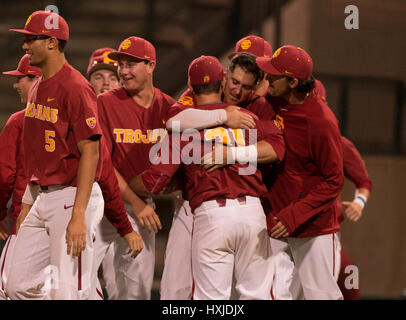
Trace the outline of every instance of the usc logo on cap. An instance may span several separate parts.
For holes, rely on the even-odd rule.
[[[114,64],[115,62],[115,61],[109,58],[108,59],[108,54],[112,51],[104,51],[102,55],[104,57],[103,62],[107,64],[112,63],[110,64]]]
[[[131,47],[131,41],[129,40],[125,40],[121,45],[121,49],[126,50]]]
[[[250,40],[248,39],[244,40],[241,44],[241,48],[244,50],[246,50],[250,48],[252,44]]]
[[[32,16],[30,15],[27,20],[25,24],[25,27],[28,25],[31,20]]]
[[[273,55],[272,58],[277,58],[275,57],[279,56],[280,52],[281,52],[281,48],[280,48],[276,50]]]
[[[208,75],[204,76],[203,81],[204,83],[208,83],[210,81],[210,77],[211,76]]]
[[[94,117],[90,117],[92,118],[88,118],[86,119],[86,123],[90,128],[94,129],[92,128],[95,128],[96,124],[96,118]]]

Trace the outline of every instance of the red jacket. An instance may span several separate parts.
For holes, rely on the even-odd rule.
[[[286,153],[284,161],[276,167],[275,173],[270,189],[266,197],[269,202],[270,207],[267,218],[269,231],[276,223],[274,217],[280,219],[292,237],[311,237],[335,232],[339,230],[338,217],[339,213],[336,200],[342,189],[344,182],[342,147],[341,137],[336,118],[330,109],[322,100],[309,96],[303,104],[282,106],[276,109],[277,119],[283,130],[286,146]]]

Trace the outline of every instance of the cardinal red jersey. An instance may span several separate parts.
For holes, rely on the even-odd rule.
[[[11,234],[15,234],[15,228],[16,220],[20,212],[22,197],[25,191],[28,179],[27,179],[24,167],[23,129],[25,110],[22,110],[11,115],[6,124],[0,136],[0,150],[4,150],[0,154],[0,220],[6,217],[7,211],[7,203],[11,196],[12,198],[12,203],[9,212],[10,217],[13,219],[13,224]]]
[[[200,156],[212,150],[211,143],[217,138],[224,144],[241,146],[255,143],[260,140],[264,140],[272,145],[279,159],[283,159],[285,148],[281,130],[274,124],[273,126],[267,125],[260,121],[256,121],[257,130],[230,129],[225,126],[209,128],[190,135],[186,133],[182,134],[192,138],[192,142],[180,138],[180,134],[168,135],[163,143],[167,142],[168,148],[162,150],[161,156],[166,153],[169,163],[154,164],[147,171],[142,174],[143,183],[149,191],[155,194],[159,194],[180,167],[182,161],[186,180],[184,190],[186,194],[186,198],[190,203],[192,210],[196,209],[202,202],[215,199],[224,198],[234,199],[240,196],[247,195],[259,197],[268,191],[262,181],[262,173],[250,164],[231,164],[209,173],[200,164]],[[225,108],[230,105],[225,103],[217,103],[209,105],[199,106],[199,109],[211,110]],[[250,165],[251,174],[241,175],[241,169],[248,169]],[[183,155],[176,164],[173,154]],[[198,149],[199,153],[195,159],[199,161],[193,163],[190,159],[194,156]],[[189,162],[185,159],[185,154],[190,155]],[[179,139],[177,144],[174,139]],[[208,142],[209,147],[205,146]]]
[[[308,97],[303,104],[293,105],[287,105],[277,110],[278,120],[283,130],[286,146],[286,153],[284,161],[277,167],[275,179],[271,188],[267,195],[271,207],[271,211],[267,218],[269,230],[275,225],[275,217],[279,218],[293,237],[310,237],[334,232],[339,230],[338,217],[339,213],[336,204],[336,200],[340,193],[344,183],[342,145],[337,120],[328,106],[320,99]]]
[[[96,101],[96,95],[93,89],[86,79],[76,70],[66,62],[62,68],[51,78],[37,80],[32,86],[29,91],[24,124],[24,138],[25,160],[27,175],[31,182],[44,186],[55,185],[68,185],[75,186],[77,182],[77,173],[80,156],[77,145],[80,141],[91,138],[99,139],[101,135],[101,129],[98,121]],[[100,169],[100,160],[95,178],[98,180]]]
[[[124,88],[120,87],[102,94],[98,96],[98,111],[106,140],[108,149],[111,155],[114,167],[119,171],[126,181],[136,176],[145,170],[150,166],[149,151],[152,145],[164,138],[167,133],[165,127],[165,119],[168,109],[175,101],[155,87],[154,97],[150,107],[145,108],[137,104]]]

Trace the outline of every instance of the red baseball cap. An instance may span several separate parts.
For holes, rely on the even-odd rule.
[[[42,74],[39,68],[31,65],[29,63],[28,53],[21,58],[21,59],[16,70],[9,71],[3,72],[3,74],[13,76],[25,76],[30,75],[39,76],[39,78]]]
[[[283,75],[304,80],[307,80],[311,78],[313,67],[313,62],[311,58],[308,53],[304,50],[298,47],[290,45],[286,45],[276,50],[272,57],[273,58],[258,57],[256,60],[258,67],[264,71],[270,74],[277,75]]]
[[[236,43],[235,48],[235,52],[229,54],[228,58],[230,59],[237,54],[243,52],[247,52],[257,57],[272,57],[272,47],[267,41],[262,38],[258,36],[253,35],[249,35],[241,39]]]
[[[102,69],[106,69],[110,70],[114,72],[117,72],[118,63],[108,57],[108,54],[116,50],[107,47],[105,48],[100,48],[95,50],[92,54],[89,60],[89,64],[87,70],[87,75],[89,78],[91,74],[96,71]]]
[[[221,64],[217,58],[212,56],[201,56],[201,57],[194,59],[190,64],[188,69],[188,73],[189,81],[191,85],[204,85],[212,83],[223,79],[224,75],[223,68]]]
[[[112,52],[108,54],[108,58],[114,60],[118,60],[122,57],[131,57],[143,60],[156,61],[156,54],[154,46],[148,41],[144,39],[137,37],[133,36],[126,39],[120,44],[119,49]]]
[[[10,31],[31,35],[45,35],[63,40],[69,40],[69,28],[67,23],[64,18],[55,13],[48,11],[36,11],[29,16],[25,24],[24,29],[10,29]]]

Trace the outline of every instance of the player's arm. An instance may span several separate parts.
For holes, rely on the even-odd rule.
[[[317,166],[320,172],[321,178],[320,182],[313,187],[305,196],[294,201],[275,215],[277,225],[283,225],[282,230],[279,227],[279,234],[291,234],[312,217],[334,204],[342,189],[344,184],[344,177],[342,161],[342,147],[339,130],[336,124],[331,122],[319,121],[319,119],[312,119],[308,125],[308,141],[310,152],[313,156],[313,160]],[[271,226],[271,236],[276,238],[275,234],[277,226]]]
[[[86,230],[85,213],[89,200],[95,178],[96,170],[98,166],[99,156],[99,139],[95,140],[86,139],[78,142],[77,145],[79,151],[81,155],[79,162],[77,176],[77,188],[72,212],[72,216],[66,230],[67,254],[72,253],[73,257],[79,256],[80,252],[86,248]]]
[[[126,241],[129,247],[128,253],[134,258],[140,253],[143,248],[143,244],[141,236],[134,230],[128,218],[121,195],[111,158],[107,156],[103,160],[103,166],[100,178],[98,182],[102,191],[105,203],[104,214],[109,222],[115,227],[117,231]],[[107,153],[101,152],[103,153],[107,155]]]
[[[255,122],[252,116],[240,110],[241,108],[237,106],[230,106],[225,109],[209,110],[203,110],[191,108],[188,108],[170,117],[166,123],[166,129],[177,132],[189,129],[195,129],[199,130],[223,124],[231,128],[251,129],[255,128]]]
[[[16,178],[17,157],[18,149],[20,142],[21,132],[18,123],[19,120],[13,114],[9,119],[0,135],[0,149],[7,152],[0,152],[0,221],[4,221],[3,225],[5,225],[7,213],[7,204],[12,194]]]
[[[39,186],[30,186],[28,183],[22,198],[21,208],[16,223],[16,234],[17,234],[21,225],[25,219],[29,212],[34,202],[38,195],[39,191]]]
[[[352,201],[343,201],[342,203],[344,207],[344,214],[352,221],[358,221],[362,215],[365,206],[369,198],[371,190],[372,184],[367,171],[366,166],[359,152],[351,141],[342,136],[341,138],[343,147],[343,151],[344,173],[345,177],[355,184],[356,188],[354,198]]]
[[[162,229],[162,225],[160,221],[159,217],[151,206],[138,197],[138,195],[131,189],[129,185],[118,171],[115,168],[115,171],[122,197],[126,202],[130,203],[134,211],[134,213],[139,222],[142,227],[146,227],[150,233],[153,229],[155,233]],[[150,195],[144,195],[147,197]]]

